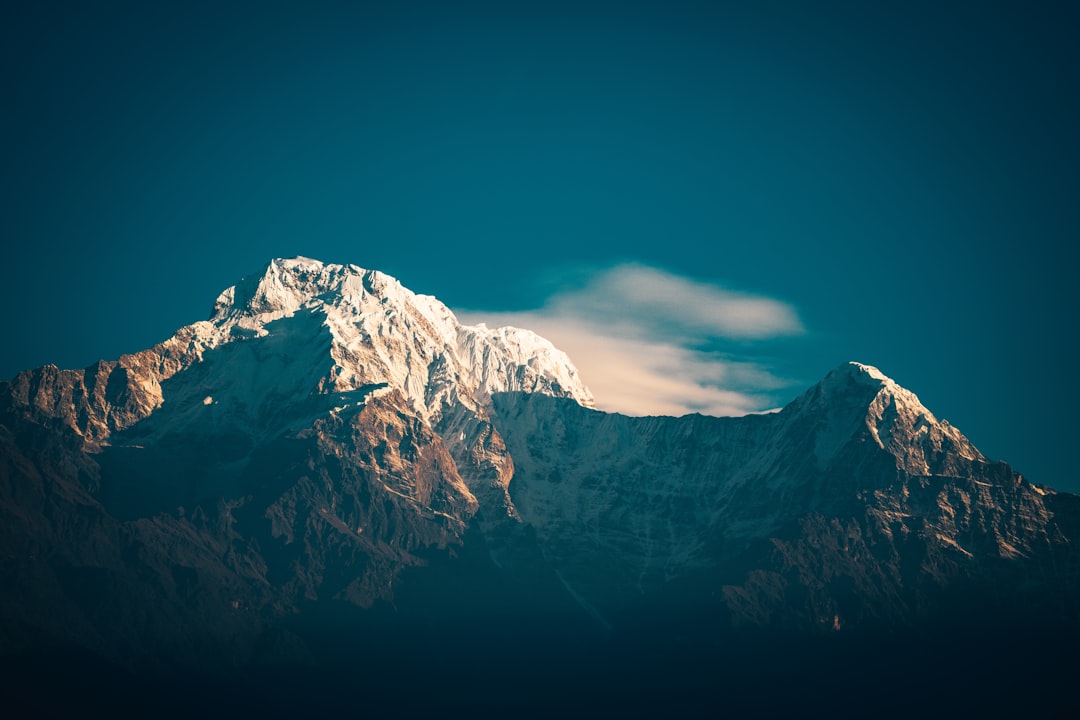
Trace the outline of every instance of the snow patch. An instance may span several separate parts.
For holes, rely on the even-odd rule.
[[[848,364],[861,373],[874,380],[891,383],[894,382],[876,367],[858,362],[852,361]]]

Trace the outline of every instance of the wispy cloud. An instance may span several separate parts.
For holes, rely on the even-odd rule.
[[[547,338],[571,357],[595,396],[598,408],[635,415],[703,413],[713,415],[739,415],[772,408],[771,392],[787,384],[754,361],[713,349],[724,341],[758,341],[803,333],[803,328],[794,309],[778,300],[731,291],[639,264],[625,264],[590,275],[577,287],[563,289],[549,298],[540,309],[517,312],[458,311],[463,323],[484,323],[493,327],[509,325],[530,329]]]

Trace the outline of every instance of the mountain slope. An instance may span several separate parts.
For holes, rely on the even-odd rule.
[[[188,326],[153,348],[78,370],[39,368],[0,385],[0,656],[17,669],[69,663],[74,678],[94,664],[116,683],[178,688],[184,682],[263,683],[281,671],[333,696],[360,676],[367,691],[405,702],[416,663],[439,668],[427,682],[449,697],[480,684],[491,697],[517,697],[542,680],[554,708],[587,700],[605,708],[631,678],[658,702],[697,697],[716,681],[709,669],[724,666],[733,694],[755,687],[754,702],[770,695],[752,669],[774,666],[777,652],[804,659],[831,652],[845,674],[863,672],[853,648],[867,641],[894,648],[893,672],[928,644],[944,648],[992,637],[1002,646],[1040,653],[1052,637],[1080,637],[1080,498],[1029,483],[1005,464],[986,459],[965,436],[874,367],[846,362],[777,413],[740,417],[629,417],[598,412],[568,357],[527,330],[462,326],[445,306],[373,271],[297,258],[278,261],[219,295],[209,320]]]
[[[593,412],[553,398],[515,394],[496,397],[496,422],[518,469],[509,489],[523,521],[535,528],[542,550],[576,594],[603,614],[620,612],[647,594],[694,582],[736,626],[780,626],[808,632],[858,626],[910,626],[952,604],[971,601],[976,587],[993,591],[968,611],[993,615],[995,601],[1015,612],[1033,597],[1053,598],[1042,619],[1075,624],[1077,575],[1073,498],[1027,482],[1006,465],[986,460],[957,429],[937,419],[910,393],[872,367],[851,363],[840,367],[777,414],[739,418],[630,418]]]
[[[404,568],[424,564],[422,553],[458,544],[478,509],[477,495],[488,500],[492,517],[511,518],[515,511],[504,491],[513,467],[485,413],[490,393],[513,390],[549,393],[592,402],[567,357],[530,331],[462,326],[438,300],[413,294],[382,273],[298,258],[272,261],[264,272],[221,293],[209,321],[191,324],[153,348],[76,372],[47,367],[23,373],[2,387],[0,405],[8,438],[10,500],[4,507],[36,527],[7,523],[8,537],[18,547],[23,535],[41,539],[47,548],[83,545],[81,525],[69,528],[69,517],[89,513],[110,530],[102,553],[130,558],[113,566],[138,576],[147,553],[165,563],[174,549],[187,543],[220,547],[212,559],[177,566],[200,589],[206,576],[245,569],[260,599],[215,600],[226,619],[231,609],[249,608],[256,618],[281,618],[307,602],[338,599],[364,607],[393,598],[393,581]],[[37,496],[62,498],[54,514],[38,518],[18,501],[30,485]],[[117,662],[138,662],[153,651],[79,642]],[[39,442],[62,444],[57,458],[26,455]],[[149,523],[168,526],[167,536],[133,540]],[[138,614],[122,603],[112,608],[116,623]],[[23,624],[21,599],[9,605],[12,626]],[[72,563],[97,568],[104,560],[91,552]],[[156,638],[160,630],[136,623],[131,632]],[[29,632],[54,633],[41,618],[30,622]],[[13,568],[11,586],[37,583]],[[56,595],[56,603],[79,604],[75,593]],[[168,577],[159,581],[162,593],[179,593]],[[159,638],[163,655],[175,656]],[[33,556],[55,559],[51,550]]]

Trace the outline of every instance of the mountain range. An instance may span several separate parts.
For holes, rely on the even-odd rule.
[[[1054,714],[1068,702],[1080,627],[1080,497],[1029,482],[1006,464],[986,459],[964,435],[873,366],[845,362],[778,412],[740,417],[632,417],[599,411],[569,357],[529,330],[462,325],[446,306],[376,271],[295,258],[277,260],[219,295],[208,320],[191,324],[152,348],[78,370],[38,367],[0,385],[0,648],[16,705],[29,712],[92,707],[135,712],[151,702],[159,714],[282,712],[319,707],[361,711],[469,708],[473,714],[556,712],[568,707],[647,712],[659,708],[771,716],[819,706],[839,715],[1024,711]]]

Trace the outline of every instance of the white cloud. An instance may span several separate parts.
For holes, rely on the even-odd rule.
[[[802,327],[793,309],[779,301],[734,292],[638,264],[624,264],[596,275],[583,288],[562,293],[550,299],[545,307],[548,312],[600,322],[612,322],[654,335],[681,337],[705,336],[738,339],[754,339],[801,333]]]
[[[795,310],[780,301],[734,292],[641,265],[627,263],[593,275],[581,287],[564,290],[550,297],[541,309],[508,313],[468,311],[457,312],[463,322],[494,327],[509,325],[530,329],[545,337],[569,355],[594,394],[597,408],[634,415],[681,415],[694,412],[712,415],[739,415],[771,408],[770,392],[786,384],[756,363],[705,349],[721,340],[760,340],[803,333]]]

